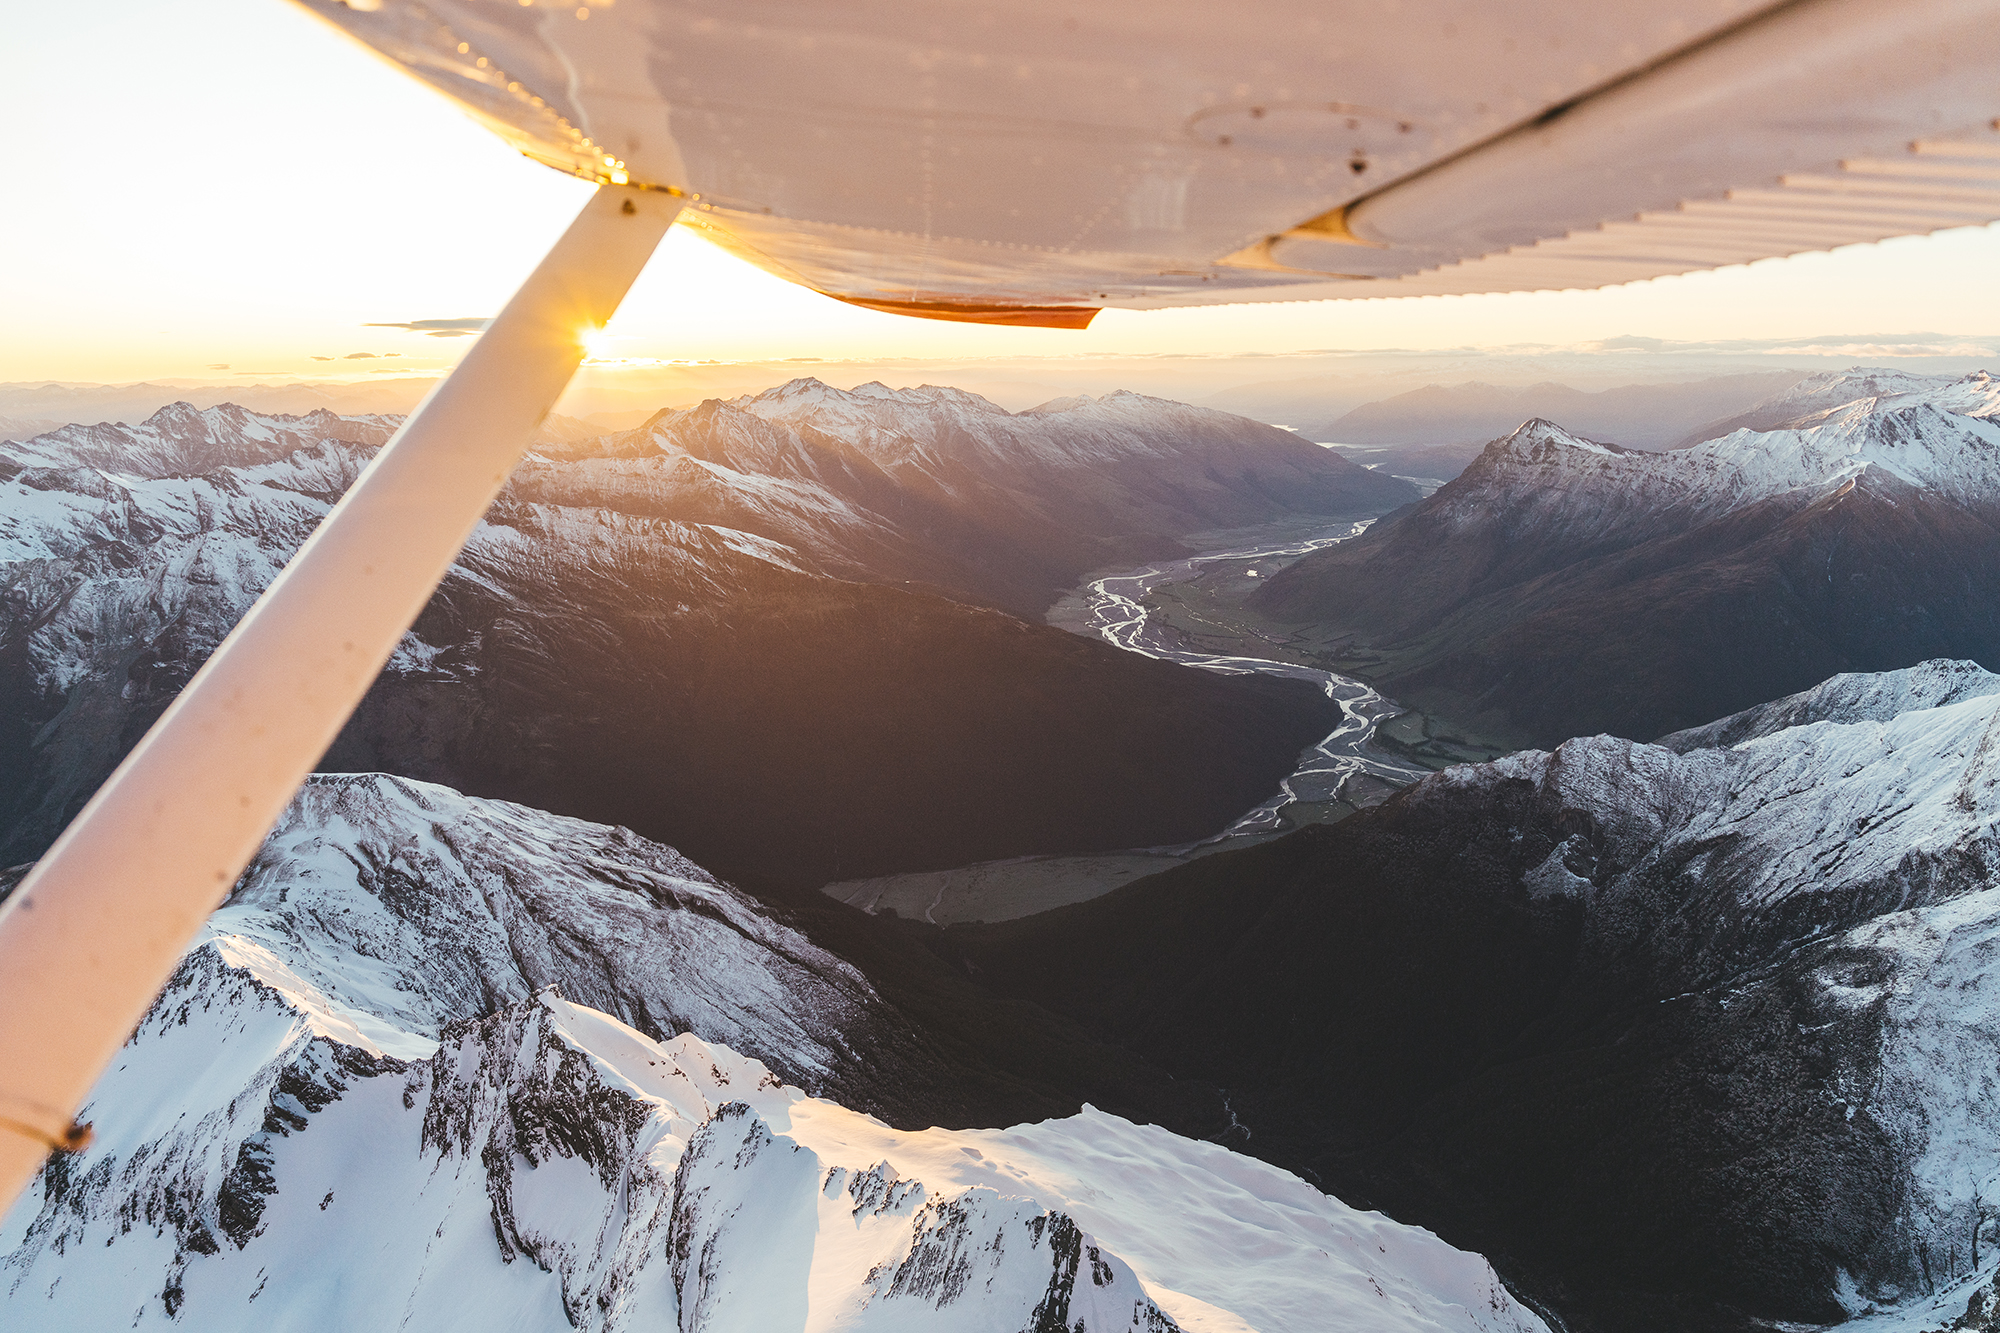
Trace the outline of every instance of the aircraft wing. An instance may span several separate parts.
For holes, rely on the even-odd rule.
[[[963,3],[638,0],[298,0],[457,100],[531,156],[604,185],[446,380],[419,407],[0,909],[0,1210],[29,1182],[49,1150],[74,1150],[89,1138],[76,1109],[412,623],[665,230],[679,220],[776,273],[861,305],[950,319],[1081,326],[1100,308],[1595,286],[2000,218],[2000,0],[1656,0],[1646,3],[1279,0],[1249,7],[1167,0],[1072,9],[1039,0]]]
[[[681,221],[769,271],[845,300],[899,312],[996,323],[1082,325],[1099,308],[1586,288],[2000,219],[2000,0],[1658,0],[1650,3],[1297,0],[1075,5],[1036,0],[892,0],[847,6],[792,0],[299,0],[376,51],[454,98],[532,157],[591,180],[664,189],[689,199]]]

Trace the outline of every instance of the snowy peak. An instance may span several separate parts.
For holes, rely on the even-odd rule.
[[[2000,677],[1969,660],[1933,659],[1905,669],[1876,673],[1842,673],[1812,688],[1709,723],[1663,737],[1656,743],[1681,753],[1708,748],[1725,748],[1792,728],[1817,723],[1886,722],[1907,713],[1940,707],[1963,700],[2000,694]]]
[[[880,392],[842,391],[814,377],[802,376],[756,394],[745,394],[725,401],[728,406],[766,416],[831,407],[845,406],[880,397],[894,397],[893,392],[878,384],[871,384],[862,388]]]
[[[1814,424],[1772,431],[1740,430],[1685,451],[1690,468],[1710,464],[1732,477],[1741,495],[1758,497],[1802,488],[1834,486],[1874,468],[1916,488],[1930,490],[1963,503],[2000,504],[2000,425],[1990,418],[2000,410],[2000,386],[1989,380],[1940,381],[1925,389],[1858,399],[1814,415]]]
[[[978,394],[952,387],[927,384],[896,389],[874,380],[846,392],[808,375],[756,394],[743,395],[730,401],[730,405],[766,415],[781,415],[789,411],[834,406],[865,407],[881,404],[915,407],[939,403],[1004,415],[1005,411]]]
[[[1890,369],[1855,366],[1845,371],[1815,374],[1753,408],[1754,413],[1779,418],[1763,429],[1813,425],[1813,419],[1859,405],[1885,404],[1897,399],[1918,398],[1947,401],[1966,415],[1989,415],[1994,407],[1994,383],[1987,372],[1980,371],[1958,378],[1917,374]]]
[[[728,406],[800,430],[811,429],[842,437],[859,437],[857,443],[880,438],[881,434],[930,435],[985,418],[1004,418],[1012,415],[979,395],[962,390],[929,385],[894,390],[875,381],[845,392],[808,376],[757,394],[730,400]]]
[[[927,1189],[924,1180],[904,1178],[885,1158],[866,1168],[827,1160],[811,1133],[779,1132],[744,1102],[725,1104],[692,1135],[676,1172],[667,1246],[685,1327],[791,1328],[812,1327],[807,1295],[795,1277],[808,1259],[821,1286],[842,1285],[859,1318],[847,1327],[921,1327],[952,1331],[1012,1326],[1099,1329],[1112,1333],[1179,1333],[1180,1326],[1159,1307],[1125,1261],[1102,1247],[1067,1214],[989,1187]]]
[[[1628,487],[1630,479],[1644,474],[1646,455],[1585,438],[1543,418],[1532,418],[1505,436],[1491,442],[1465,471],[1434,494],[1423,507],[1453,515],[1459,523],[1488,521],[1495,513],[1495,505],[1524,505],[1538,515],[1536,523],[1551,522],[1550,514],[1581,504],[1586,512],[1559,521],[1566,529],[1579,520],[1588,526],[1602,521],[1594,495]]]
[[[1634,451],[1584,438],[1546,419],[1535,418],[1490,444],[1464,471],[1433,494],[1413,512],[1421,524],[1436,524],[1452,535],[1497,530],[1512,549],[1511,560],[1530,564],[1568,549],[1589,549],[1659,534],[1702,508],[1703,477],[1695,470],[1660,462],[1673,456]]]
[[[1883,371],[1858,371],[1815,377],[1778,401],[1789,424],[1777,429],[1744,427],[1684,450],[1656,453],[1630,450],[1586,439],[1543,419],[1532,420],[1488,447],[1479,460],[1428,502],[1441,509],[1491,514],[1521,503],[1542,508],[1555,501],[1530,498],[1538,490],[1560,491],[1574,504],[1624,508],[1623,524],[1647,509],[1680,521],[1711,518],[1746,505],[1797,492],[1810,499],[1873,476],[1969,505],[2000,506],[2000,383],[1982,374],[1956,380]]]
[[[654,459],[684,455],[729,468],[737,485],[753,490],[772,477],[808,481],[851,505],[902,510],[912,502],[974,508],[982,525],[1010,521],[1003,511],[1024,507],[1023,520],[1043,526],[1061,510],[1099,525],[1112,515],[1148,528],[1159,519],[1144,511],[1211,504],[1204,492],[1234,491],[1215,513],[1167,521],[1171,529],[1192,530],[1243,525],[1245,503],[1332,514],[1388,509],[1416,498],[1415,488],[1306,443],[1290,432],[1230,414],[1126,391],[1064,399],[1012,414],[973,392],[937,384],[893,389],[876,381],[845,391],[803,376],[760,393],[658,413],[638,429],[589,441],[553,443],[539,450],[536,463],[588,465],[602,459]],[[1046,531],[1033,544],[1047,546]]]
[[[304,415],[255,413],[231,403],[199,410],[184,401],[161,407],[139,426],[105,422],[93,426],[69,425],[27,440],[0,444],[0,467],[11,475],[30,468],[87,468],[148,479],[194,476],[226,467],[249,467],[276,462],[298,451],[332,441],[368,448],[379,447],[395,432],[401,418],[380,415],[341,417],[321,408]]]
[[[1165,459],[1195,448],[1225,445],[1275,452],[1312,450],[1290,433],[1229,414],[1122,390],[1097,397],[1081,396],[1049,402],[1021,413],[1010,413],[978,395],[961,389],[929,385],[894,390],[875,382],[845,393],[808,377],[762,393],[731,400],[726,406],[799,431],[842,440],[893,472],[921,472],[951,487],[965,484],[969,473],[992,478],[1023,468],[1095,468],[1129,459]]]
[[[1148,421],[1156,423],[1206,423],[1243,422],[1249,420],[1215,409],[1205,408],[1120,388],[1097,397],[1081,396],[1062,412],[1111,420]],[[1280,437],[1293,434],[1278,427],[1266,426],[1268,430],[1277,431]]]
[[[544,448],[515,479],[516,490],[548,498],[609,486],[663,513],[713,515],[729,525],[755,528],[843,570],[867,566],[874,574],[971,588],[983,599],[995,596],[984,576],[950,569],[909,569],[909,554],[883,559],[891,545],[933,547],[919,559],[975,563],[1009,581],[1056,559],[1077,572],[1103,562],[1111,542],[1127,553],[1133,538],[1176,540],[1185,533],[1248,525],[1276,511],[1334,515],[1383,511],[1417,498],[1415,487],[1308,444],[1289,432],[1228,414],[1123,391],[1014,414],[962,389],[929,385],[896,389],[874,382],[847,392],[805,376],[761,393],[658,414],[635,431]],[[1029,601],[1008,590],[1001,602],[1012,610]],[[1047,605],[1037,590],[1032,610]]]
[[[1801,413],[1822,411],[1862,400],[1877,400],[1932,392],[1942,385],[1951,382],[1949,378],[1913,373],[1886,368],[1855,366],[1843,371],[1817,373],[1809,376],[1787,390],[1766,401],[1770,407],[1787,406]]]
[[[161,406],[142,424],[143,428],[164,432],[181,433],[200,432],[206,424],[204,414],[185,400]],[[210,409],[220,416],[223,410],[219,409]]]
[[[1857,366],[1844,371],[1812,375],[1735,415],[1711,423],[1681,442],[1687,446],[1746,429],[1758,432],[1804,429],[1858,404],[1890,404],[1902,399],[1927,398],[1969,416],[1991,415],[1991,376],[1983,370],[1955,379],[1896,370]]]
[[[2000,861],[2000,680],[1967,663],[1933,662],[1901,672],[1834,677],[1818,688],[1651,746],[1604,735],[1572,739],[1551,752],[1525,751],[1485,766],[1447,771],[1412,790],[1437,785],[1437,794],[1524,778],[1542,792],[1546,810],[1586,813],[1598,854],[1591,894],[1620,883],[1634,905],[1658,911],[1657,875],[1693,861],[1701,895],[1670,906],[1693,929],[1711,933],[1703,947],[1716,962],[1826,930],[1828,921],[1860,922],[1885,911],[1928,908],[1989,887],[1991,870]]]
[[[1032,416],[1051,415],[1072,410],[1089,404],[1095,401],[1090,395],[1073,395],[1053,399],[1023,410],[1020,415]]]
[[[818,1086],[848,1058],[838,1032],[860,1027],[881,1004],[861,976],[674,851],[631,833],[385,774],[315,776],[304,787],[209,928],[227,953],[255,956],[308,981],[329,1000],[419,1041],[434,1041],[444,1025],[479,1005],[524,999],[549,986],[663,1037],[689,1029],[762,1057],[792,1080]],[[325,973],[314,960],[329,956],[377,959],[358,990],[353,970]],[[309,910],[296,900],[309,887]],[[386,1054],[412,1054],[377,1043]]]
[[[1525,422],[1510,435],[1487,446],[1498,454],[1533,462],[1550,462],[1561,458],[1565,452],[1575,450],[1588,454],[1610,457],[1631,452],[1617,446],[1600,443],[1572,433],[1546,419],[1534,418]]]
[[[1546,1333],[1546,1325],[1514,1302],[1486,1262],[1420,1230],[1352,1209],[1265,1163],[1096,1111],[1003,1130],[903,1131],[783,1083],[766,1064],[687,1033],[662,1038],[546,987],[522,995],[504,975],[539,965],[494,958],[499,986],[432,987],[418,1014],[401,979],[453,970],[459,936],[523,914],[541,928],[595,914],[627,945],[664,915],[669,936],[725,915],[728,927],[667,956],[631,960],[655,988],[687,987],[772,1050],[753,973],[717,971],[716,949],[742,960],[781,930],[676,854],[621,831],[366,774],[315,782],[93,1093],[86,1110],[100,1133],[85,1153],[55,1161],[0,1225],[0,1316],[10,1330],[62,1330],[163,1317],[206,1330],[505,1327],[537,1333],[655,1329],[896,1330],[1083,1329],[1107,1333],[1316,1333],[1328,1320],[1403,1333]],[[615,959],[578,937],[548,950],[578,986]],[[271,916],[309,924],[273,933]]]
[[[1545,421],[1532,421],[1487,447],[1463,472],[1415,507],[1347,545],[1306,557],[1263,584],[1254,603],[1290,622],[1321,622],[1388,654],[1377,684],[1415,704],[1477,708],[1519,740],[1547,744],[1594,730],[1641,737],[1674,732],[1791,692],[1844,667],[1895,668],[1937,656],[2000,663],[2000,630],[1989,589],[2000,585],[2000,383],[1983,374],[1956,379],[1854,371],[1807,385],[1808,423],[1776,428],[1745,426],[1688,448],[1653,453],[1596,444]]]

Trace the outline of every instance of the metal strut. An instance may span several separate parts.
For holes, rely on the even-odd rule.
[[[603,186],[450,376],[429,395],[0,910],[0,1213],[13,1203],[51,1150],[80,1146],[87,1133],[72,1122],[81,1101],[152,1003],[204,921],[226,896],[299,786],[325,752],[453,562],[583,358],[583,338],[608,321],[682,207],[666,193]]]

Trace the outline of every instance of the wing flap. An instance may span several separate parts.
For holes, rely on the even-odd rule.
[[[1403,278],[1375,283],[1352,295],[1374,297],[1584,289],[1989,222],[2000,219],[2000,169],[1983,174],[1907,174],[1882,169],[1906,165],[1898,160],[1864,159],[1842,165],[1842,174],[1784,177],[1778,186],[1729,192],[1724,198],[1688,201],[1677,208],[1651,211],[1470,260],[1438,266]],[[1968,159],[2000,146],[1999,141],[1921,141],[1912,145],[1908,164],[1923,167]],[[1314,261],[1285,244],[1273,248],[1278,256],[1302,267]]]

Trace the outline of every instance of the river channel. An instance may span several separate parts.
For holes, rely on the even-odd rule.
[[[1028,856],[950,869],[828,884],[821,891],[870,913],[889,910],[936,925],[1012,919],[1100,896],[1136,879],[1239,844],[1235,840],[1286,831],[1383,798],[1388,791],[1421,778],[1432,770],[1370,744],[1380,724],[1405,710],[1359,680],[1320,669],[1251,654],[1204,652],[1188,647],[1184,635],[1146,604],[1148,598],[1174,584],[1189,583],[1234,562],[1265,575],[1260,562],[1283,562],[1361,534],[1366,521],[1206,553],[1094,578],[1065,598],[1048,618],[1071,632],[1098,635],[1119,648],[1202,669],[1234,674],[1264,674],[1313,682],[1340,706],[1340,725],[1300,755],[1295,770],[1270,798],[1220,831],[1193,843],[1090,855]]]
[[[1355,792],[1357,778],[1369,777],[1397,787],[1412,783],[1432,771],[1371,745],[1377,725],[1405,710],[1360,680],[1320,669],[1257,656],[1216,654],[1192,650],[1176,642],[1181,637],[1144,605],[1151,594],[1168,585],[1191,581],[1221,564],[1290,559],[1361,535],[1371,519],[1299,539],[1206,553],[1094,579],[1079,590],[1083,616],[1073,627],[1093,632],[1119,648],[1189,666],[1229,674],[1261,674],[1314,682],[1339,706],[1342,720],[1333,732],[1301,754],[1297,767],[1271,798],[1197,846],[1239,836],[1278,831],[1288,826],[1285,809],[1298,803],[1329,804]]]

